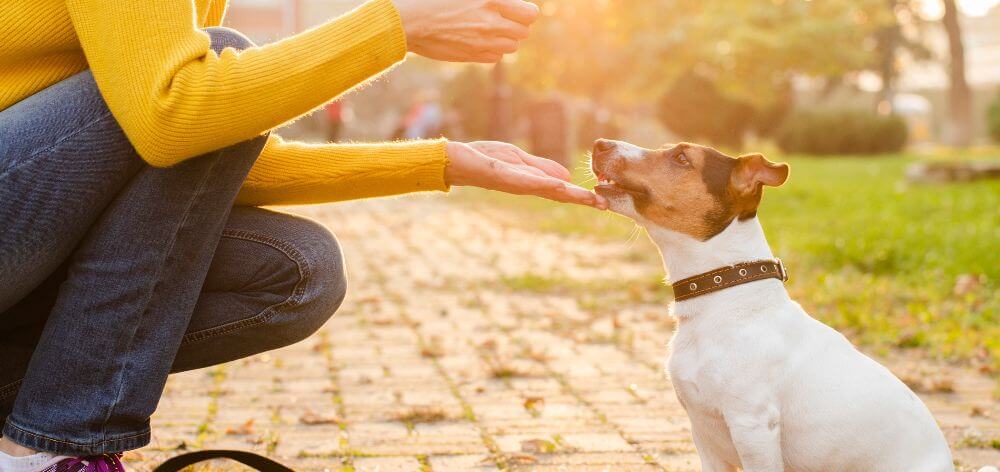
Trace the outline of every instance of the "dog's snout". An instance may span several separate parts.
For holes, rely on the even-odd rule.
[[[616,144],[614,141],[605,139],[600,139],[595,142],[594,147],[594,153],[605,153],[611,151],[615,148]]]

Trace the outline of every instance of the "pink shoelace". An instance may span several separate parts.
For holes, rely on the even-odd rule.
[[[122,453],[116,453],[114,454],[105,454],[65,459],[61,461],[45,472],[125,472],[125,467],[121,461]]]

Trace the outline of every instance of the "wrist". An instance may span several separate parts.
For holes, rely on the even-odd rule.
[[[390,0],[396,11],[399,17],[408,48],[410,50],[416,36],[416,27],[413,20],[414,16],[412,0]]]
[[[444,176],[445,184],[449,186],[459,186],[464,185],[467,181],[466,171],[469,156],[472,149],[468,144],[460,142],[446,141],[445,146],[446,163],[444,171]]]

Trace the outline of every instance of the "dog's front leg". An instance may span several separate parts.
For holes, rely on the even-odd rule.
[[[725,419],[742,466],[742,470],[746,472],[769,472],[782,471],[784,467],[780,438],[780,425],[778,409],[772,406],[762,406],[751,411],[742,411],[725,414]]]
[[[717,452],[707,439],[705,432],[701,430],[702,429],[692,423],[692,435],[701,464],[703,472],[736,472],[737,468],[727,462]]]

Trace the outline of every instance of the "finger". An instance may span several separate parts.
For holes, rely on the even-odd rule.
[[[604,197],[595,193],[597,203],[594,207],[603,210],[608,210],[610,207],[610,202]]]
[[[523,163],[527,165],[541,170],[546,174],[564,181],[570,181],[571,177],[570,172],[564,167],[558,163],[549,159],[533,155],[525,151],[519,147],[508,143],[484,141],[472,143],[473,147],[493,157],[504,161],[510,163],[518,164]]]
[[[535,21],[539,15],[540,11],[538,5],[521,0],[495,0],[496,6],[501,15],[511,20],[525,25],[529,25]]]
[[[498,54],[508,54],[516,52],[519,47],[519,42],[513,39],[504,37],[496,37],[485,42],[483,46],[485,51],[483,52]]]
[[[488,52],[475,54],[468,58],[468,61],[477,63],[486,64],[495,64],[500,62],[503,58],[503,54],[490,52]]]
[[[519,172],[529,173],[541,177],[552,177],[546,173],[542,170],[528,165],[520,164],[515,164],[515,170]]]
[[[507,171],[503,179],[508,192],[513,193],[534,195],[556,201],[567,203],[573,203],[588,206],[597,206],[599,202],[596,194],[577,186],[549,177],[542,177],[514,171]]]
[[[570,171],[555,161],[530,154],[520,150],[521,157],[527,164],[540,169],[551,176],[567,182],[571,180],[571,176]]]
[[[526,39],[530,36],[530,31],[528,27],[520,23],[504,18],[499,18],[494,26],[494,30],[498,35],[516,40],[521,40]]]

